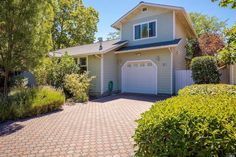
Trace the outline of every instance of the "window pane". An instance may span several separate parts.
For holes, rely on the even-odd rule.
[[[135,39],[140,39],[141,37],[141,27],[142,26],[138,25],[136,26],[135,27]]]
[[[86,58],[80,58],[80,66],[86,66],[87,65],[86,60]]]
[[[80,72],[83,73],[87,72],[87,67],[80,67]]]
[[[147,38],[148,36],[148,24],[142,24],[142,38]]]
[[[150,22],[149,25],[149,37],[157,36],[156,35],[156,22]]]

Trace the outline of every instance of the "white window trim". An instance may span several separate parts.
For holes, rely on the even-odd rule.
[[[86,68],[88,72],[88,56],[84,56],[86,57],[78,57],[77,61],[77,65],[78,63],[80,67],[84,67],[86,67]],[[80,64],[80,58],[86,58],[86,65],[82,65],[82,66]]]
[[[155,20],[147,21],[139,23],[134,24],[133,27],[133,41],[145,40],[155,38],[157,37],[157,19]],[[148,24],[148,29],[149,27],[149,23],[152,23],[150,22],[155,22],[156,26],[156,32],[155,36],[151,37],[142,38],[142,37],[139,39],[135,39],[135,26],[141,25],[144,24]],[[149,35],[149,28],[148,30],[148,37]],[[142,28],[141,29],[142,31]]]

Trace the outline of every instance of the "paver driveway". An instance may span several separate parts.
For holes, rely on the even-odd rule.
[[[0,157],[13,156],[51,156],[49,157],[58,156],[80,156],[84,157],[103,156],[101,157],[110,156],[133,156],[133,146],[134,142],[132,138],[136,125],[135,120],[139,118],[141,113],[149,109],[152,103],[164,97],[159,97],[139,95],[127,95],[120,95],[107,97],[90,102],[87,104],[78,104],[74,106],[65,106],[62,111],[35,118],[21,121],[4,123],[5,124],[0,124]]]

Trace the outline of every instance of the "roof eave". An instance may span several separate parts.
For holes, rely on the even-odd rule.
[[[146,48],[140,48],[131,50],[117,51],[116,50],[115,54],[125,53],[132,52],[142,51],[149,50],[158,49],[171,48],[176,47],[180,44],[172,44],[172,45],[158,46]]]
[[[168,9],[178,11],[182,11],[187,21],[187,22],[191,29],[195,37],[197,37],[197,34],[194,28],[193,27],[192,22],[186,11],[183,7],[178,7],[165,5],[159,4],[150,3],[142,2],[144,3],[140,3],[135,7],[124,15],[114,23],[110,26],[113,27],[115,29],[120,30],[119,25],[119,24],[123,22],[121,21],[125,18],[132,12],[142,5],[150,6],[154,6]]]
[[[120,30],[120,28],[118,26],[121,21],[131,13],[138,8],[143,5],[148,6],[154,6],[167,9],[174,10],[183,10],[184,8],[182,7],[172,6],[160,4],[149,3],[145,2],[141,2],[128,12],[124,15],[111,25],[111,27],[115,28],[116,29]]]
[[[69,55],[74,57],[81,56],[96,55],[100,54],[104,54],[117,49],[127,44],[129,42],[127,41],[126,41],[123,43],[113,47],[106,50],[97,51],[95,52],[91,52],[80,54],[72,54],[68,53]],[[52,56],[59,57],[63,56],[63,54],[55,51],[54,52],[50,52],[49,55]]]

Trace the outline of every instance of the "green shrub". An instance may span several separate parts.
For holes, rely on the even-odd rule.
[[[92,80],[95,77],[89,77],[87,72],[83,74],[76,74],[66,75],[64,82],[65,82],[65,89],[69,91],[77,101],[83,102],[88,101],[88,95],[90,84]]]
[[[11,119],[15,119],[33,116],[53,111],[60,109],[63,104],[64,104],[65,98],[63,93],[50,87],[39,87],[41,88],[27,89],[17,89],[13,91],[10,93],[7,101],[3,101],[3,98],[0,104],[0,121],[8,120]]]
[[[52,68],[49,73],[48,77],[49,81],[49,84],[57,88],[61,88],[64,89],[64,80],[66,75],[75,73],[79,73],[79,67],[77,63],[76,64],[75,59],[67,54],[66,54],[59,58],[52,58],[53,64]]]
[[[215,58],[211,56],[203,56],[201,57],[195,57],[192,61],[190,66],[192,71],[192,77],[195,83],[198,84],[202,84],[219,83],[220,81],[220,76],[219,72],[217,68],[217,62]]]
[[[34,76],[35,74],[36,80],[38,85],[50,85],[55,87],[64,89],[64,79],[67,74],[78,73],[79,73],[79,67],[74,58],[70,56],[67,53],[60,58],[53,57],[51,58],[45,58],[38,67],[33,70]]]
[[[235,85],[219,84],[203,84],[201,85],[194,85],[188,86],[183,89],[179,90],[178,95],[182,96],[189,95],[199,95],[203,94],[208,95],[227,94],[232,95],[236,95],[236,87]]]
[[[49,73],[51,73],[53,65],[52,60],[49,58],[46,58],[42,59],[40,63],[33,71],[33,73],[35,77],[37,85],[41,86],[44,85],[48,85],[49,83]]]
[[[136,156],[144,157],[163,156],[182,156],[180,157],[189,156],[225,156],[229,153],[236,153],[236,96],[224,95],[210,95],[206,96],[202,95],[198,95],[194,96],[177,96],[157,103],[148,111],[143,114],[138,122],[138,126],[135,132],[134,139],[137,147]]]

